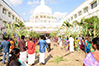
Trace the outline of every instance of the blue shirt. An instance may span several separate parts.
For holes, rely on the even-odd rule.
[[[89,48],[89,42],[86,40],[84,44],[85,45],[85,50],[86,48]],[[86,46],[86,43],[87,43],[87,46]],[[88,47],[87,47],[88,46]]]
[[[40,47],[39,49],[40,53],[45,53],[45,45],[47,49],[47,44],[45,40],[39,40],[39,43],[37,43],[41,46]]]
[[[10,44],[11,43],[5,40],[2,42],[1,43],[0,47],[3,48],[3,52],[9,52]]]

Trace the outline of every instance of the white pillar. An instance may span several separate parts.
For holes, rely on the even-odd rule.
[[[0,19],[0,29],[2,24],[3,25],[2,19]]]
[[[2,5],[1,7],[0,5],[0,13],[2,13],[3,9]]]
[[[34,23],[36,20],[34,15],[34,17]]]
[[[2,21],[2,19],[0,19],[0,33],[1,33]],[[2,38],[2,35],[0,35],[0,38]],[[0,41],[1,43],[1,39]]]
[[[99,6],[99,0],[97,0],[97,6]]]
[[[97,0],[97,7],[98,9],[99,10],[99,0]],[[98,13],[99,13],[99,11],[98,10]]]
[[[84,13],[84,9],[80,10],[82,11],[82,16]]]

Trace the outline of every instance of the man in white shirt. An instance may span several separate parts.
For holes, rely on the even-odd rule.
[[[47,40],[46,40],[48,47],[48,52],[50,52],[51,48],[50,49],[51,43],[50,37],[49,36]]]
[[[70,47],[69,48],[70,52],[74,52],[74,38],[71,37],[73,36],[70,36],[69,41],[70,42],[69,45]]]

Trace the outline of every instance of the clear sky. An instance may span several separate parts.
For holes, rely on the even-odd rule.
[[[64,17],[71,12],[82,3],[86,0],[45,0],[46,5],[50,7],[52,10],[52,14],[54,15],[58,15],[55,17],[59,18],[63,18]],[[35,8],[39,5],[40,5],[40,1],[42,0],[4,0],[20,15],[25,21],[26,21],[30,20],[30,16],[32,15]]]

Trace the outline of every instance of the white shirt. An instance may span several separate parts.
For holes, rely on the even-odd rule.
[[[46,41],[47,43],[51,43],[50,39],[47,39]]]
[[[74,40],[71,36],[69,39],[70,43],[74,41]]]

